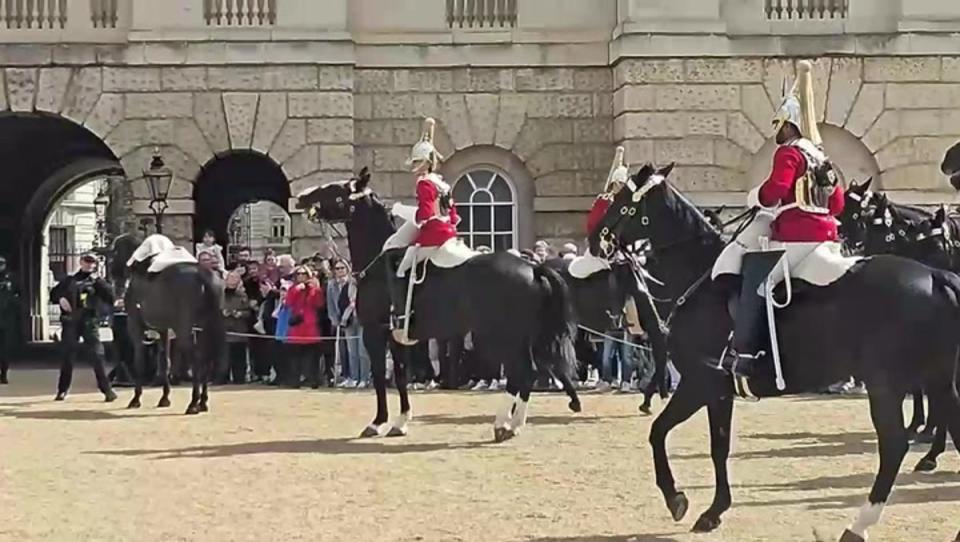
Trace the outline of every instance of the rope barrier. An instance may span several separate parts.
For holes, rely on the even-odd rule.
[[[606,339],[626,345],[636,349],[644,350],[652,353],[652,348],[627,341],[590,328],[582,325],[578,325],[579,329]]]

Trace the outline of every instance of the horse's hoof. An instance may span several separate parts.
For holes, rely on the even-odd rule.
[[[371,438],[379,436],[379,433],[376,426],[372,425],[369,425],[364,428],[360,435],[360,438]]]
[[[675,522],[676,521],[681,521],[685,516],[689,507],[689,501],[683,492],[679,492],[667,499],[666,504]]]
[[[172,405],[169,399],[170,398],[162,397],[158,403],[156,408],[164,408],[169,407]]]
[[[578,401],[570,401],[568,405],[568,408],[573,412],[578,413],[582,411],[582,407],[580,402]]]
[[[0,376],[0,385],[5,385],[9,384],[9,382],[7,376]]]
[[[865,542],[864,538],[854,533],[848,529],[845,529],[842,535],[839,540],[839,542]]]
[[[652,410],[650,406],[650,405],[645,404],[641,404],[638,408],[639,412],[645,416],[649,416],[652,415]]]
[[[917,443],[926,444],[932,444],[935,439],[935,433],[931,431],[932,432],[923,431],[925,432],[918,433],[915,440]]]
[[[705,512],[705,513],[701,515],[692,528],[692,532],[699,533],[703,533],[712,532],[720,526],[721,520],[719,516],[713,516]]]
[[[914,472],[931,472],[935,471],[938,465],[936,460],[924,457],[920,460],[914,468]]]
[[[110,403],[115,401],[118,397],[115,392],[114,393],[112,390],[110,391],[104,395],[104,400],[106,403]]]
[[[402,437],[407,435],[407,429],[398,427],[393,425],[386,435],[388,437]]]
[[[141,403],[140,400],[135,398],[130,401],[127,406],[128,409],[136,409],[141,407]]]
[[[200,411],[198,406],[196,405],[189,405],[185,412],[186,415],[195,415],[199,413]]]
[[[510,436],[506,436],[509,430],[505,427],[494,427],[494,440],[497,444],[505,441],[512,437],[512,431]]]
[[[208,405],[205,403],[201,403],[198,407],[199,412],[208,412],[209,410]]]
[[[54,401],[64,401],[66,396],[66,393],[58,393],[55,397]]]

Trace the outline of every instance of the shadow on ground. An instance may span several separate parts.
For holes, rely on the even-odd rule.
[[[673,538],[674,533],[669,534],[647,534],[625,535],[589,535],[565,537],[556,537],[530,538],[525,542],[677,542],[678,539]]]
[[[635,414],[608,416],[594,416],[572,413],[568,415],[535,415],[527,417],[527,423],[537,425],[561,425],[590,424],[599,423],[605,420],[615,419],[638,418]],[[415,421],[428,425],[492,425],[495,416],[492,412],[490,415],[464,415],[435,414],[416,416]]]
[[[140,449],[89,451],[84,453],[90,454],[137,457],[146,456],[155,459],[201,458],[213,458],[265,454],[326,454],[331,455],[376,454],[390,455],[478,449],[497,445],[489,441],[482,441],[462,443],[392,443],[382,440],[366,440],[342,438],[335,439],[267,441],[190,447],[175,449]]]
[[[877,454],[876,434],[870,430],[863,432],[815,434],[807,432],[791,433],[763,433],[735,435],[735,438],[781,441],[803,441],[794,446],[778,445],[774,448],[733,453],[732,457],[739,459],[790,459],[820,457],[838,457],[850,455]],[[709,452],[691,454],[672,454],[670,459],[710,459]]]

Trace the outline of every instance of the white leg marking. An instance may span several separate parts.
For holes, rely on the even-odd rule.
[[[850,527],[850,531],[867,541],[867,529],[877,524],[885,507],[885,503],[880,503],[876,504],[866,503],[860,510],[858,518]]]
[[[399,415],[396,420],[393,424],[393,427],[405,433],[406,433],[407,429],[408,422],[412,419],[412,411],[408,411]]]
[[[495,429],[508,427],[508,423],[515,400],[514,396],[513,396],[508,393],[504,393],[504,399],[499,410],[497,412],[494,425]]]
[[[526,424],[527,414],[527,410],[529,403],[528,401],[524,401],[518,396],[513,415],[510,423],[514,433],[519,434],[520,429]]]

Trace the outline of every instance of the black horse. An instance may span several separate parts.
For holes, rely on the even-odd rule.
[[[556,271],[544,266],[534,266],[508,252],[478,255],[451,269],[443,269],[427,264],[425,281],[417,287],[413,302],[412,338],[420,340],[457,338],[472,331],[478,355],[487,360],[503,360],[507,380],[508,400],[497,414],[494,425],[495,440],[500,441],[514,437],[525,424],[527,405],[537,370],[551,373],[563,382],[572,398],[577,398],[569,378],[575,373],[576,362],[573,342],[576,330],[568,286]],[[377,397],[377,412],[373,422],[362,431],[361,437],[405,435],[410,415],[403,365],[404,354],[392,340],[389,328],[390,300],[387,282],[395,269],[387,263],[397,260],[381,252],[385,242],[395,231],[393,219],[378,196],[369,187],[370,175],[365,167],[356,178],[311,189],[299,195],[298,204],[314,219],[346,223],[351,259],[358,278],[357,313],[364,330],[364,343],[371,358],[371,370]],[[393,354],[397,387],[400,396],[401,414],[392,428],[387,428],[388,414],[386,399],[385,356],[388,343]]]
[[[628,299],[632,299],[635,305],[640,326],[645,330],[650,342],[656,369],[648,387],[644,391],[644,400],[639,409],[643,414],[650,415],[652,398],[658,391],[663,399],[667,398],[666,374],[667,354],[665,329],[642,273],[632,255],[625,255],[625,262],[614,264],[610,270],[601,270],[584,279],[573,277],[569,272],[570,260],[558,258],[546,261],[545,265],[554,267],[569,284],[572,291],[576,316],[581,329],[587,328],[589,333],[619,331],[624,330],[623,308]]]
[[[921,229],[933,217],[927,210],[915,206],[899,204],[889,200],[886,194],[869,191],[872,179],[861,184],[852,183],[845,193],[845,206],[840,218],[840,232],[845,248],[849,253],[866,255],[889,254],[915,259],[930,266],[957,272],[960,268],[942,264],[944,260],[942,252],[933,247],[922,247],[917,238],[922,234]],[[923,390],[913,390],[913,415],[908,428],[908,435],[911,441],[930,443],[934,442],[936,425],[932,420],[935,415],[931,411],[930,418],[925,415]],[[936,466],[935,455],[931,461],[929,456],[918,464],[917,470],[931,471]]]
[[[956,190],[960,191],[960,141],[946,151],[941,164],[941,172],[948,177],[951,184]]]
[[[956,392],[960,318],[960,276],[896,256],[880,255],[860,261],[835,283],[823,288],[794,286],[792,305],[779,313],[777,324],[786,388],[784,392],[776,390],[772,367],[764,367],[749,383],[755,395],[765,397],[813,391],[854,373],[867,382],[872,420],[879,439],[880,468],[868,499],[856,521],[840,540],[862,541],[868,527],[877,523],[909,446],[901,408],[906,392],[921,385],[944,407],[955,444],[960,442],[960,393]],[[670,318],[669,353],[683,377],[674,395],[650,429],[657,483],[675,520],[683,518],[688,509],[687,497],[676,489],[666,450],[667,433],[704,407],[708,408],[712,455],[717,483],[713,504],[696,520],[694,531],[715,530],[732,502],[727,471],[735,390],[729,373],[716,367],[733,325],[727,306],[732,294],[739,291],[739,278],[727,276],[709,281],[711,267],[725,244],[706,218],[666,180],[672,165],[646,177],[634,177],[635,191],[624,190],[616,197],[601,225],[609,229],[608,240],[626,246],[646,238],[655,257],[647,262],[654,274],[667,280],[667,286],[679,299]],[[600,244],[595,235],[590,243]]]
[[[125,264],[140,244],[139,235],[127,234],[114,243],[112,274],[120,283],[129,278],[123,298],[127,317],[127,330],[134,348],[134,367],[135,393],[127,408],[139,408],[141,404],[145,346],[142,339],[147,329],[160,333],[160,344],[166,346],[169,332],[174,332],[174,353],[191,365],[193,393],[185,414],[195,414],[208,411],[208,382],[224,361],[225,329],[222,311],[223,285],[213,274],[200,268],[196,263],[176,263],[157,273],[148,273],[152,258],[136,263],[129,268]],[[169,354],[160,355],[160,376],[164,390],[157,408],[170,406],[169,395],[170,389]],[[193,335],[195,326],[201,328],[197,335],[200,348],[199,356],[194,353]]]

